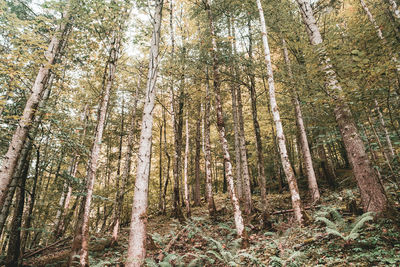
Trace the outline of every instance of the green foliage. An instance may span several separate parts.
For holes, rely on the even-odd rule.
[[[336,209],[328,209],[328,211],[324,211],[319,213],[315,219],[316,221],[323,222],[326,226],[326,232],[339,237],[345,241],[348,242],[352,240],[356,240],[360,235],[361,229],[367,221],[373,220],[373,213],[369,212],[365,213],[357,218],[353,223],[348,223]],[[328,219],[329,216],[332,219]]]

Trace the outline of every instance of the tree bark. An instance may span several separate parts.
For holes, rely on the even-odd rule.
[[[232,110],[234,126],[235,158],[236,183],[236,187],[239,200],[243,200],[243,189],[244,187],[243,174],[241,152],[241,136],[239,122],[238,99],[237,101],[238,87],[241,86],[232,81],[231,86]],[[229,33],[231,37],[231,46],[230,48],[232,56],[235,56],[236,52],[235,33],[234,21],[232,24],[230,17],[228,21]],[[239,72],[234,62],[231,67],[231,71],[238,77],[239,76]]]
[[[198,109],[196,126],[195,147],[195,171],[194,175],[195,179],[194,196],[194,206],[200,206],[201,204],[200,183],[200,165],[201,135],[201,106],[202,105],[198,104]]]
[[[210,217],[214,217],[216,214],[216,209],[213,194],[212,186],[211,153],[210,127],[210,110],[211,102],[209,88],[209,84],[208,69],[207,67],[206,74],[206,93],[205,100],[204,123],[204,134],[203,132],[204,137],[205,151],[204,150],[205,158],[205,162],[206,184],[206,197],[208,205],[208,209]]]
[[[236,86],[237,100],[237,107],[238,115],[239,129],[240,149],[241,157],[240,155],[241,161],[241,168],[242,174],[241,174],[243,181],[242,188],[244,199],[243,205],[244,207],[244,213],[250,214],[253,208],[252,206],[251,191],[250,176],[249,172],[247,155],[246,142],[244,131],[244,122],[242,109],[241,90],[240,86]]]
[[[0,170],[0,207],[2,207],[6,198],[9,185],[11,181],[25,142],[32,125],[33,119],[40,101],[43,97],[47,82],[49,81],[50,73],[61,52],[64,49],[68,34],[71,28],[70,25],[69,4],[63,16],[63,22],[61,23],[52,37],[48,48],[45,54],[46,62],[41,65],[32,88],[32,92],[27,101],[17,127],[13,135],[9,145],[8,150],[4,157]]]
[[[163,199],[162,206],[162,214],[166,215],[166,197],[167,189],[170,178],[170,168],[171,158],[168,152],[167,141],[167,137],[166,139],[167,133],[166,129],[167,127],[166,116],[165,112],[166,113],[165,108],[163,108],[163,115],[164,135],[164,151],[167,158],[167,169],[164,187],[162,199]]]
[[[191,215],[190,204],[189,194],[188,181],[188,168],[189,148],[189,129],[188,116],[188,112],[186,112],[186,116],[187,116],[185,124],[186,128],[186,140],[185,149],[184,168],[184,190],[185,204],[187,216],[189,219]]]
[[[284,172],[288,182],[291,195],[292,205],[294,210],[294,214],[296,219],[299,224],[303,223],[302,205],[296,179],[290,162],[288,156],[285,138],[278,108],[275,96],[275,84],[273,74],[270,51],[268,42],[266,25],[263,10],[262,5],[260,0],[256,0],[259,12],[262,36],[264,48],[265,60],[267,70],[269,90],[270,104],[275,124],[279,148],[280,156]]]
[[[24,216],[25,220],[23,224],[23,229],[25,229],[21,232],[20,251],[20,255],[24,255],[25,251],[25,247],[29,236],[29,230],[28,230],[31,226],[31,225],[33,218],[33,210],[36,198],[37,184],[39,173],[40,151],[40,145],[37,149],[36,154],[35,173],[33,178],[33,182],[31,192],[29,198],[29,204],[26,216]]]
[[[379,107],[378,101],[375,98],[375,107],[379,117],[380,122],[382,129],[384,132],[386,141],[390,155],[389,158],[391,160],[395,157],[395,153],[393,148],[389,133],[388,132],[384,119]]]
[[[337,74],[333,68],[331,61],[324,48],[322,38],[312,11],[310,3],[306,0],[296,0],[299,6],[303,20],[306,27],[310,42],[315,48],[319,58],[322,69],[325,74],[327,92],[335,103],[334,114],[342,136],[350,163],[360,191],[364,211],[382,212],[387,208],[388,202],[383,187],[380,183],[378,178],[372,167],[365,151],[365,147],[360,137],[352,114],[349,106],[341,95],[342,89],[337,78]]]
[[[17,191],[16,204],[14,210],[13,218],[11,222],[11,227],[9,237],[8,248],[6,257],[5,262],[5,267],[13,267],[21,265],[19,261],[21,240],[20,238],[22,221],[25,199],[25,188],[26,180],[28,175],[30,164],[30,156],[29,154],[27,161],[23,163],[24,165],[21,175],[18,180],[18,187]]]
[[[209,28],[211,36],[212,48],[213,76],[213,80],[215,99],[215,107],[217,115],[217,125],[220,137],[220,141],[222,146],[224,161],[225,169],[227,180],[229,187],[229,192],[234,210],[234,217],[235,225],[238,236],[242,238],[242,243],[244,246],[247,241],[247,235],[244,226],[243,218],[241,213],[239,201],[236,195],[230,155],[228,145],[227,139],[226,138],[222,104],[221,100],[220,83],[220,75],[218,58],[217,54],[218,50],[217,46],[216,37],[213,19],[209,2],[209,0],[203,0],[207,14],[208,19],[209,23]]]
[[[304,123],[298,94],[294,89],[294,87],[292,84],[291,87],[292,102],[294,106],[296,119],[296,125],[299,133],[300,141],[301,148],[308,180],[308,184],[311,197],[313,203],[319,202],[320,195],[318,186],[312,161],[312,158],[309,147],[306,131]],[[285,62],[287,67],[290,80],[293,82],[293,75],[291,67],[291,63],[289,57],[285,39],[282,39],[282,45]]]
[[[143,110],[141,134],[138,154],[137,173],[135,182],[130,229],[126,267],[138,267],[142,266],[146,255],[146,236],[148,195],[149,173],[153,119],[153,114],[156,91],[157,72],[159,61],[159,51],[162,11],[163,5],[163,0],[156,0],[155,12],[152,23],[153,29],[149,60],[149,67],[145,101]]]
[[[256,84],[254,71],[253,60],[253,41],[251,24],[251,20],[249,18],[248,22],[249,34],[249,51],[248,49],[250,64],[249,74],[250,82],[250,87],[249,85],[251,101],[252,116],[255,135],[255,141],[257,153],[257,159],[258,181],[261,195],[262,207],[262,216],[263,224],[264,228],[268,227],[269,221],[268,205],[266,189],[266,182],[265,167],[263,148],[261,136],[261,132],[258,120],[257,105]]]

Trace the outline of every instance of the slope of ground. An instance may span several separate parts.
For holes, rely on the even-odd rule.
[[[230,204],[228,195],[224,194],[217,195],[215,199],[216,205],[220,211],[217,218],[210,220],[205,206],[193,208],[191,219],[181,223],[167,216],[151,215],[149,219],[148,257],[146,261],[146,266],[288,266],[400,266],[400,234],[398,221],[389,218],[381,219],[375,219],[367,214],[360,217],[349,212],[347,203],[351,203],[355,196],[356,190],[345,190],[338,193],[326,192],[320,205],[306,211],[310,220],[308,225],[300,228],[295,225],[290,210],[290,196],[286,194],[269,194],[269,202],[272,207],[279,207],[280,212],[275,211],[271,218],[274,228],[266,230],[261,228],[260,214],[256,213],[246,219],[246,228],[249,234],[250,247],[246,249],[241,249],[241,240],[236,238]],[[123,266],[128,239],[128,229],[123,229],[119,243],[115,246],[109,248],[109,238],[93,236],[90,255],[91,266]],[[60,249],[25,260],[28,266],[62,266],[68,253],[68,245]],[[259,200],[255,199],[255,206],[259,205]]]

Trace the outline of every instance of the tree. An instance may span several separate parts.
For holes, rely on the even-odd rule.
[[[215,107],[217,115],[217,125],[222,146],[224,161],[224,166],[227,180],[229,188],[229,193],[234,210],[234,215],[235,225],[237,232],[238,236],[242,238],[243,245],[246,246],[247,239],[247,235],[245,230],[239,202],[238,198],[237,198],[235,189],[233,176],[232,171],[232,167],[228,145],[227,139],[226,138],[222,104],[221,101],[220,82],[219,62],[218,64],[217,52],[218,48],[217,45],[215,32],[213,18],[210,5],[208,0],[203,0],[204,6],[206,11],[209,24],[209,28],[211,37],[212,49],[213,77],[213,85],[215,100]]]
[[[267,31],[264,16],[262,5],[260,0],[257,0],[257,4],[259,12],[261,28],[261,31],[264,49],[265,61],[267,69],[269,92],[271,110],[275,124],[280,156],[283,168],[289,185],[294,212],[296,219],[299,224],[303,223],[302,205],[296,179],[288,156],[285,137],[275,96],[275,85],[272,66],[269,46],[267,36]]]
[[[146,231],[147,217],[148,185],[150,168],[149,170],[150,161],[152,128],[153,124],[153,112],[156,92],[157,72],[159,61],[159,51],[162,11],[163,7],[163,0],[155,0],[155,12],[152,20],[153,28],[149,59],[149,68],[147,81],[145,102],[143,110],[142,123],[138,156],[137,172],[136,177],[130,227],[129,242],[126,265],[127,267],[142,266],[146,253],[146,239],[147,235]]]
[[[34,83],[31,89],[32,93],[26,102],[23,113],[19,121],[18,126],[14,133],[4,160],[0,169],[0,206],[3,206],[12,177],[25,142],[31,127],[33,118],[36,112],[36,109],[43,96],[43,92],[49,79],[52,68],[63,50],[66,44],[69,33],[71,29],[71,17],[70,12],[74,7],[74,1],[68,3],[62,19],[56,31],[52,37],[49,45],[45,54],[45,62],[42,63],[37,75]]]
[[[302,0],[296,0],[299,6],[303,21],[306,27],[309,39],[319,57],[320,63],[325,76],[325,80],[327,92],[335,104],[334,114],[343,139],[349,160],[361,194],[362,203],[364,211],[383,212],[387,207],[387,199],[383,188],[379,181],[377,176],[372,167],[365,151],[365,148],[359,134],[350,108],[342,95],[342,88],[337,78],[337,76],[330,59],[325,50],[322,38],[314,17],[313,11],[308,1]]]

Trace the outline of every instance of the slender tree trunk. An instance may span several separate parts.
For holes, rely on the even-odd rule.
[[[141,134],[138,155],[137,173],[135,182],[130,229],[128,249],[126,267],[138,267],[142,266],[146,255],[146,236],[148,195],[149,173],[151,145],[153,121],[153,113],[156,91],[157,72],[159,59],[159,51],[161,24],[163,0],[156,0],[155,12],[153,18],[153,29],[149,60],[149,68],[146,92],[146,96],[143,110]]]
[[[294,106],[296,119],[296,123],[300,138],[300,143],[308,180],[308,184],[311,197],[313,203],[319,202],[320,195],[318,186],[312,161],[312,157],[310,151],[306,132],[304,123],[300,104],[298,95],[294,88],[293,84],[291,86],[292,102]],[[284,57],[287,67],[290,80],[293,82],[293,75],[291,67],[291,63],[289,57],[286,44],[286,40],[282,39],[282,45]]]
[[[372,132],[374,133],[375,139],[386,162],[386,163],[392,174],[394,174],[394,171],[392,166],[390,162],[389,155],[388,156],[380,140],[380,138],[376,130],[370,117],[369,115],[368,117],[368,121],[370,125]]]
[[[320,144],[318,147],[318,152],[320,160],[320,164],[322,169],[323,174],[328,183],[331,188],[335,188],[336,184],[336,175],[333,166],[329,160],[328,159],[326,155],[325,149],[323,144]]]
[[[262,216],[263,224],[264,228],[270,227],[269,217],[268,210],[268,205],[266,189],[266,182],[265,167],[263,148],[261,136],[261,132],[258,120],[257,105],[256,85],[255,78],[253,62],[253,41],[251,24],[251,20],[249,18],[248,22],[249,34],[249,52],[250,67],[249,71],[250,85],[249,89],[250,89],[251,104],[253,123],[255,134],[255,141],[257,153],[257,159],[258,181],[261,195],[262,207]]]
[[[30,154],[32,146],[32,142],[30,139],[24,144],[24,148],[21,152],[21,157],[19,158],[15,173],[14,173],[12,181],[10,185],[10,189],[7,194],[7,197],[1,210],[0,221],[0,236],[3,231],[4,227],[6,223],[6,220],[9,214],[9,210],[12,204],[12,202],[14,195],[19,183],[19,180],[22,175],[23,169],[24,171],[24,166],[27,164],[28,158]]]
[[[242,170],[241,165],[242,165],[240,145],[239,126],[237,108],[237,103],[236,94],[237,92],[236,85],[232,84],[231,87],[232,109],[233,118],[234,126],[234,130],[235,152],[235,159],[236,165],[235,163],[236,177],[236,187],[239,200],[242,200],[243,196],[243,187]]]
[[[375,107],[378,114],[381,126],[383,131],[384,131],[385,137],[389,152],[390,152],[390,160],[394,158],[395,156],[395,154],[390,137],[390,136],[386,127],[384,119],[379,107],[379,105],[376,99],[375,100]]]
[[[163,198],[162,207],[162,214],[166,215],[166,197],[167,189],[170,177],[170,168],[171,158],[168,152],[167,143],[167,137],[166,139],[167,134],[166,127],[167,129],[166,114],[165,108],[163,108],[163,115],[164,135],[164,151],[167,158],[167,169],[166,176],[163,193],[162,200]]]
[[[368,148],[368,149],[370,152],[372,159],[373,162],[375,166],[378,166],[378,161],[377,156],[375,152],[375,150],[373,150],[371,143],[371,141],[366,130],[364,126],[362,124],[362,129],[367,140]],[[378,168],[374,168],[378,177],[380,181],[382,181],[382,177],[380,172]]]
[[[194,173],[195,178],[194,197],[194,206],[200,206],[201,204],[200,183],[200,165],[201,135],[201,106],[202,105],[198,104],[198,109],[196,126],[195,147],[195,163],[194,161],[195,167],[195,175]]]
[[[124,158],[124,163],[122,175],[121,180],[121,189],[117,191],[117,195],[116,198],[117,202],[116,209],[116,213],[114,219],[113,229],[112,236],[112,243],[118,242],[118,235],[119,231],[122,212],[123,208],[123,204],[126,188],[126,187],[131,169],[131,160],[133,152],[134,139],[135,135],[136,127],[136,122],[137,104],[139,96],[138,96],[141,85],[140,80],[140,76],[138,76],[138,80],[134,98],[133,103],[132,112],[131,110],[129,129],[127,140],[127,147]]]
[[[118,208],[118,199],[120,190],[121,178],[121,172],[122,152],[123,140],[125,124],[124,116],[125,100],[124,95],[122,101],[121,119],[120,138],[119,142],[118,157],[117,169],[116,182],[115,186],[116,190],[115,202],[113,206],[113,212],[111,228],[114,235],[114,232],[115,224],[120,222],[116,219]],[[115,240],[114,237],[112,242],[113,242],[117,241],[117,237]],[[118,228],[117,230],[117,236],[118,234]]]
[[[272,66],[270,52],[267,35],[267,31],[264,16],[262,5],[260,0],[256,0],[259,12],[262,36],[264,48],[265,57],[265,61],[267,68],[269,90],[270,104],[275,124],[279,148],[280,156],[283,168],[288,182],[291,195],[292,203],[296,220],[300,225],[303,222],[302,205],[296,179],[290,162],[288,156],[282,124],[275,96],[275,86]]]
[[[311,44],[314,46],[319,57],[322,68],[325,74],[327,91],[335,103],[334,113],[342,136],[351,166],[361,193],[362,204],[364,211],[382,212],[387,208],[388,202],[383,188],[375,172],[374,172],[366,153],[364,145],[360,137],[352,114],[349,106],[341,95],[342,89],[338,81],[336,72],[333,68],[331,61],[324,48],[323,41],[315,20],[314,15],[309,2],[305,0],[296,0],[300,8],[301,14],[308,33]]]
[[[23,170],[21,176],[18,180],[18,185],[16,201],[13,218],[11,222],[11,227],[9,237],[8,248],[6,257],[5,262],[5,267],[10,267],[21,266],[19,261],[21,240],[20,238],[22,221],[25,199],[25,188],[26,180],[28,175],[30,164],[30,155],[27,160],[24,164]]]
[[[25,248],[29,234],[29,230],[25,230],[30,228],[33,218],[33,211],[36,197],[37,185],[38,178],[39,174],[40,150],[40,145],[37,149],[36,158],[35,174],[34,174],[32,187],[30,195],[30,198],[29,205],[23,226],[23,230],[21,234],[20,255],[23,255],[25,252]]]
[[[162,213],[162,205],[163,207],[162,201],[162,197],[163,181],[162,176],[163,178],[163,174],[162,155],[162,138],[163,128],[163,124],[161,124],[159,128],[160,129],[159,132],[159,197],[158,208],[160,213]]]
[[[171,76],[171,82],[170,86],[171,94],[171,103],[172,117],[174,137],[174,148],[173,175],[174,179],[173,196],[173,216],[178,219],[182,220],[183,216],[181,209],[180,184],[182,173],[181,158],[182,160],[182,143],[183,121],[183,92],[181,87],[179,90],[178,103],[176,103],[175,95],[174,80]],[[175,40],[173,19],[174,13],[174,4],[172,0],[170,2],[170,16],[169,20],[170,24],[171,51],[171,55],[173,62],[175,59]]]
[[[45,54],[46,63],[42,64],[39,70],[32,88],[32,92],[25,105],[23,113],[18,123],[17,129],[15,131],[9,144],[8,150],[4,157],[0,170],[0,207],[3,207],[4,202],[7,195],[8,188],[11,181],[25,142],[32,125],[34,115],[35,115],[40,100],[43,99],[44,91],[49,80],[50,74],[54,64],[65,46],[70,29],[70,21],[69,8],[68,6],[63,16],[63,23],[60,24],[57,30],[52,37],[48,48]]]
[[[216,214],[216,209],[214,200],[213,195],[212,185],[211,156],[211,151],[210,128],[210,110],[211,102],[209,88],[209,84],[208,69],[207,67],[206,74],[206,94],[205,101],[204,124],[204,131],[203,136],[204,134],[205,154],[205,161],[206,183],[206,196],[208,205],[208,209],[210,217],[214,217]]]
[[[236,195],[233,175],[232,172],[232,167],[228,144],[226,137],[224,120],[223,115],[223,111],[221,99],[220,84],[220,75],[218,58],[217,53],[218,48],[217,47],[216,37],[212,13],[211,14],[211,9],[209,4],[209,0],[203,0],[207,14],[209,22],[209,28],[211,36],[212,46],[213,72],[213,81],[215,97],[215,102],[217,117],[217,125],[220,137],[220,141],[222,146],[224,161],[225,169],[227,180],[229,187],[229,192],[234,210],[234,219],[237,232],[238,236],[242,238],[242,242],[243,246],[246,246],[248,241],[241,212],[240,207],[239,201]]]
[[[236,184],[237,193],[240,201],[243,200],[243,183],[242,168],[241,147],[240,128],[239,124],[237,96],[238,89],[237,91],[238,84],[232,81],[231,86],[232,110],[234,127],[235,157]],[[233,22],[232,24],[230,19],[228,19],[229,35],[232,36],[231,41],[231,47],[230,49],[233,56],[236,54],[235,33],[235,28]],[[234,61],[231,67],[231,72],[238,76],[238,71],[235,65]]]
[[[247,155],[246,142],[244,131],[244,122],[242,109],[241,90],[240,86],[237,86],[237,109],[238,113],[239,131],[240,144],[241,160],[241,169],[242,173],[243,185],[242,189],[244,197],[244,211],[246,214],[250,214],[253,208],[252,206],[250,176],[249,172]]]
[[[393,15],[398,21],[399,23],[400,19],[400,11],[396,2],[396,0],[388,0],[389,4],[390,4],[390,8]]]
[[[189,128],[188,117],[188,113],[187,111],[186,116],[187,116],[185,124],[186,128],[186,140],[185,149],[184,168],[184,190],[185,204],[187,216],[189,219],[191,215],[190,204],[189,192],[188,183],[188,168],[189,148]]]
[[[79,218],[76,225],[74,239],[72,243],[71,253],[69,261],[69,265],[78,265],[83,267],[89,265],[88,259],[89,231],[90,208],[92,199],[94,185],[103,136],[103,134],[112,86],[115,75],[121,38],[121,32],[114,32],[110,46],[109,57],[105,70],[103,80],[103,96],[99,107],[98,118],[95,135],[93,142],[88,164],[87,173],[85,193],[86,193],[82,200],[79,212]],[[79,255],[79,263],[77,260],[77,255]]]
[[[56,228],[54,232],[54,238],[56,239],[62,236],[65,230],[66,224],[65,224],[72,195],[72,187],[70,181],[65,181],[64,183],[65,191],[63,193],[59,203],[60,205],[60,209],[57,213],[56,218]],[[83,131],[80,138],[82,139],[80,141],[83,146],[83,144],[86,136],[89,112],[89,106],[90,105],[86,104],[83,111],[81,120],[83,125]],[[80,160],[80,154],[75,154],[71,163],[70,169],[68,173],[70,176],[75,177],[77,172]]]

